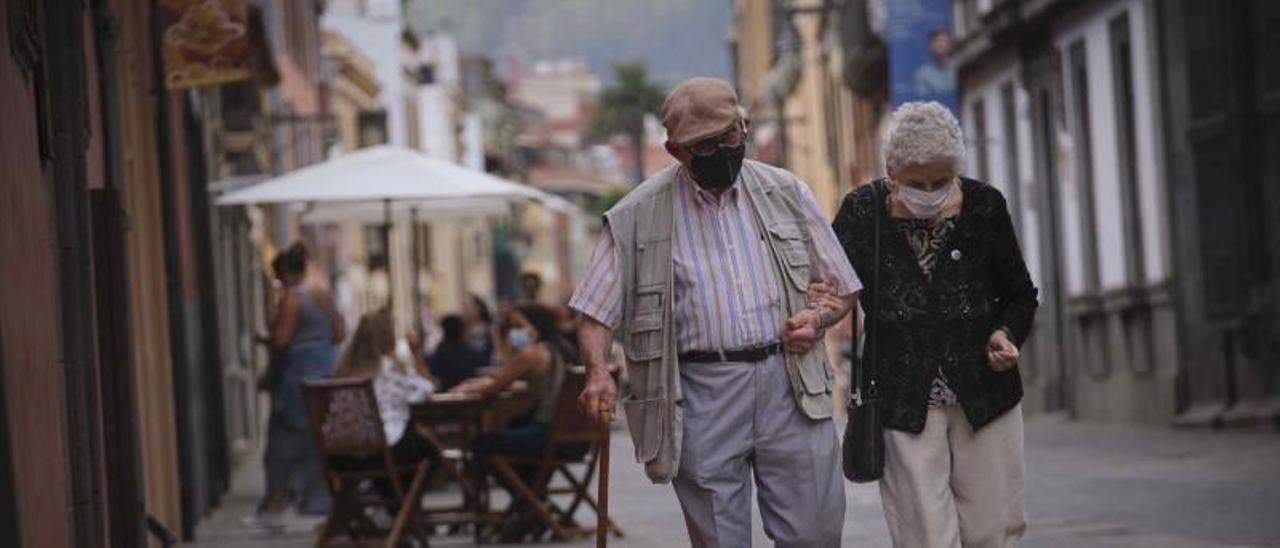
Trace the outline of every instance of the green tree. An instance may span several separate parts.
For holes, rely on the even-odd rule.
[[[624,134],[630,139],[635,167],[633,174],[634,182],[639,183],[644,179],[645,141],[644,119],[647,114],[658,114],[667,93],[660,84],[650,81],[646,64],[639,62],[623,62],[612,65],[616,82],[602,91],[590,124],[590,133],[592,137],[600,139],[617,134]]]
[[[592,201],[587,210],[594,218],[599,218],[627,195],[630,189],[626,188],[619,188],[610,191]]]

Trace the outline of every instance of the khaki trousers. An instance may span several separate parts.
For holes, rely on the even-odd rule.
[[[959,405],[930,408],[924,430],[919,435],[886,429],[886,461],[884,478],[880,482],[883,507],[893,545],[898,548],[1013,548],[1026,529],[1024,509],[1024,443],[1022,410],[1020,404],[977,432],[972,429]]]
[[[714,363],[682,364],[680,373],[683,391],[684,429],[680,470],[673,484],[684,514],[691,544],[694,548],[750,548],[752,544],[752,491],[758,489],[757,500],[765,533],[778,548],[837,548],[841,541],[845,512],[844,482],[840,472],[840,447],[833,419],[812,420],[801,412],[792,394],[783,357],[779,355],[758,363]]]

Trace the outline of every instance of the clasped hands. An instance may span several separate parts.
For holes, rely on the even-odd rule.
[[[807,308],[788,318],[785,322],[782,341],[785,351],[794,354],[803,354],[810,351],[827,326],[827,315],[844,309],[844,304],[836,294],[833,285],[822,281],[811,283],[806,293]]]

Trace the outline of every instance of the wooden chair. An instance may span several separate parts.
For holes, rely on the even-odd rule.
[[[385,438],[383,425],[371,379],[342,379],[308,382],[303,386],[303,395],[309,414],[312,431],[324,465],[326,481],[333,499],[333,505],[321,529],[315,545],[323,548],[332,537],[342,534],[354,540],[386,536],[385,547],[394,547],[401,541],[420,503],[429,469],[429,462],[425,459],[413,464],[401,465],[396,462]],[[379,528],[366,517],[365,509],[379,506],[389,508],[400,506],[391,529]],[[361,490],[359,485],[366,480],[389,483],[392,499],[381,489]],[[404,481],[406,477],[412,478],[407,490]]]
[[[491,455],[492,470],[504,481],[513,499],[506,513],[508,519],[527,512],[548,528],[555,540],[564,540],[593,532],[578,527],[572,517],[583,503],[599,514],[601,510],[590,489],[598,464],[600,436],[599,425],[578,408],[577,397],[586,384],[585,372],[580,366],[567,371],[555,406],[547,444],[542,454],[534,457],[506,455]],[[566,450],[583,444],[591,446],[582,456],[569,456]],[[611,532],[619,538],[624,534],[610,518],[608,525]],[[562,507],[554,501],[553,496],[570,496],[568,505]],[[534,470],[530,480],[517,472],[517,467]],[[558,477],[564,479],[568,485],[552,486],[553,481]]]

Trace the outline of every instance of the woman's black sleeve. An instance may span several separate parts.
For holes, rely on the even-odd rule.
[[[1033,284],[1018,242],[1006,201],[1003,196],[996,192],[991,230],[992,260],[995,290],[1001,309],[997,316],[997,326],[1008,330],[1015,344],[1020,347],[1024,344],[1029,334],[1038,304],[1038,290]]]
[[[858,229],[856,219],[857,203],[857,190],[848,194],[843,201],[840,208],[835,216],[832,227],[854,271],[865,284],[867,280],[856,261],[854,250]]]

